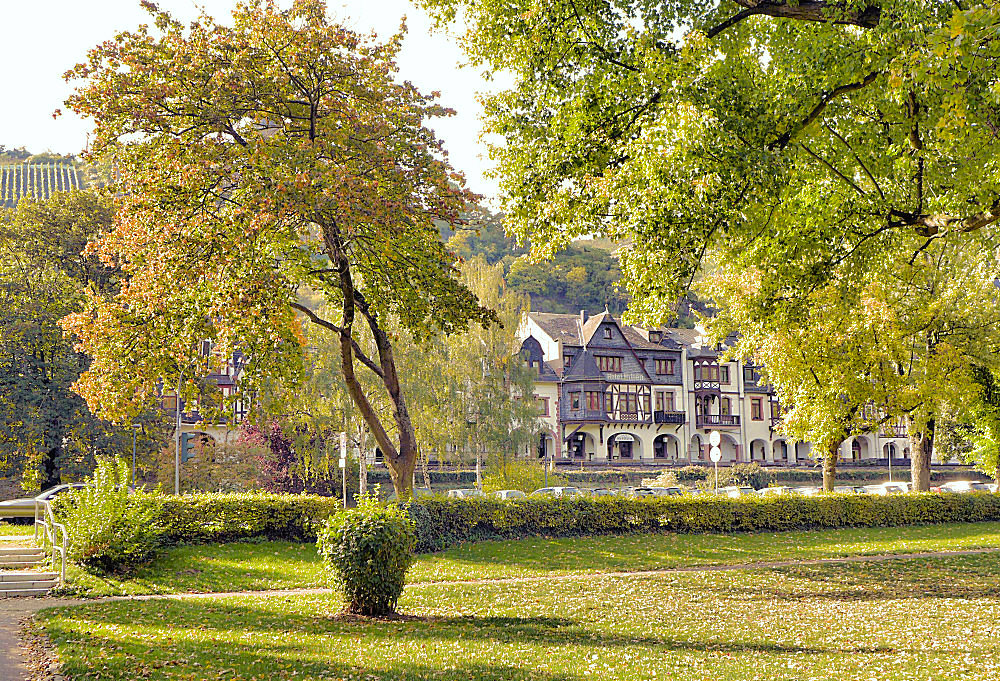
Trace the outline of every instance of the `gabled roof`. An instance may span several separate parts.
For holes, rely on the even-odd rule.
[[[603,379],[603,374],[599,369],[592,353],[585,348],[581,353],[576,356],[568,370],[564,372],[563,380],[599,380]]]
[[[583,341],[585,345],[589,345],[594,335],[604,322],[609,321],[617,325],[617,323],[609,312],[606,311],[599,314],[589,317],[583,325],[582,330]]]
[[[582,345],[579,330],[579,317],[575,315],[529,312],[528,316],[536,323],[554,340],[574,345]]]

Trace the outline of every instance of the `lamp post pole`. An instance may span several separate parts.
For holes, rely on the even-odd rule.
[[[181,432],[181,387],[183,379],[183,369],[179,377],[176,395],[176,419],[175,442],[175,471],[174,479],[175,495],[179,495],[180,450]]]

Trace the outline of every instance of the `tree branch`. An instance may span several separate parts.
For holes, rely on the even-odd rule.
[[[819,101],[804,119],[784,133],[768,146],[772,150],[785,148],[793,137],[806,127],[819,118],[831,101],[844,94],[862,89],[874,82],[882,72],[874,71],[867,75],[860,81],[839,86],[824,94]]]
[[[889,214],[890,224],[895,227],[913,227],[916,234],[923,237],[931,237],[937,235],[946,230],[951,230],[968,233],[989,225],[1000,220],[1000,198],[997,198],[989,208],[967,217],[962,217],[944,214],[931,214],[913,213],[896,210],[891,210]]]
[[[290,306],[306,315],[314,323],[338,334],[343,334],[347,332],[344,329],[320,317],[307,307],[293,301]],[[351,341],[355,356],[368,368],[380,378],[384,378],[384,374],[379,366],[365,354],[355,339],[352,336]]]
[[[861,10],[843,13],[841,3],[833,3],[826,0],[801,0],[794,2],[767,0],[735,0],[744,10],[707,31],[706,35],[711,38],[750,16],[761,15],[787,19],[851,25],[867,28],[874,28],[881,22],[881,6],[872,5]]]

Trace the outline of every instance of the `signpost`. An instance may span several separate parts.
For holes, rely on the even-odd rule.
[[[712,431],[709,437],[709,441],[711,446],[710,453],[710,458],[713,462],[715,473],[715,493],[718,494],[718,463],[721,459],[721,450],[719,446],[721,443],[721,434],[717,431]]]
[[[339,465],[342,472],[343,496],[343,500],[344,508],[347,509],[347,495],[346,472],[347,440],[347,432],[340,432],[340,452]]]

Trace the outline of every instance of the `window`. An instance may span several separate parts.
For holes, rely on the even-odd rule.
[[[671,359],[655,359],[654,363],[655,365],[655,371],[657,375],[673,375],[675,367],[675,360]]]
[[[637,401],[638,395],[635,393],[620,393],[618,397],[618,411],[621,413],[635,413],[638,411],[637,406]]]
[[[649,341],[656,344],[660,343],[661,339],[661,334],[659,332],[649,331]]]
[[[612,330],[609,326],[605,326],[603,330],[603,332],[604,338],[609,340],[612,339]]]
[[[573,355],[565,355],[564,358],[564,368],[566,368],[570,366],[573,360]]]
[[[722,398],[720,402],[720,415],[730,415],[731,411],[731,403],[729,398]]]
[[[578,410],[581,406],[581,402],[580,400],[581,396],[581,392],[571,392],[570,395],[571,408],[574,410]]]
[[[597,411],[602,410],[602,393],[595,391],[586,391],[586,402],[588,410]]]
[[[650,396],[647,394],[642,394],[641,399],[642,409],[644,413],[648,414],[650,410]]]
[[[658,391],[656,395],[656,411],[670,412],[675,411],[674,406],[674,392]]]
[[[535,397],[537,402],[542,416],[550,416],[549,407],[549,397],[539,397],[536,395]]]
[[[729,368],[730,367],[726,366],[719,367],[720,383],[725,384],[730,384],[730,379]]]
[[[763,420],[762,403],[762,398],[753,398],[751,401],[751,416],[752,420]]]
[[[622,369],[622,357],[604,356],[595,356],[599,370],[603,372],[621,373]]]
[[[716,365],[701,365],[695,367],[695,379],[701,381],[719,381],[719,367]]]
[[[771,416],[774,420],[780,418],[781,414],[781,408],[779,402],[771,402]]]

